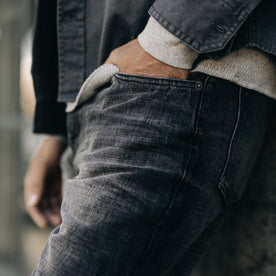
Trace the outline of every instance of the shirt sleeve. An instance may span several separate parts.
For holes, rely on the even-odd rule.
[[[149,11],[150,15],[156,19],[159,23],[171,33],[183,41],[187,45],[199,53],[209,53],[222,50],[236,33],[248,17],[250,13],[254,10],[261,1],[262,0],[177,0],[156,0],[150,8]]]
[[[36,99],[36,104],[33,131],[35,133],[54,134],[66,136],[66,122],[65,103],[57,103],[58,83],[58,69],[57,46],[56,19],[56,1],[48,1],[38,0],[36,3],[36,15],[34,32],[32,56],[33,56],[32,67],[32,73]]]
[[[198,53],[187,46],[184,42],[168,31],[161,25],[151,16],[145,28],[142,33],[138,36],[139,43],[145,51],[155,58],[165,63],[175,67],[186,69],[191,69],[194,62],[198,58]]]

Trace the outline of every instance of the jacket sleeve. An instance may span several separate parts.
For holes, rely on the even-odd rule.
[[[57,103],[58,83],[58,69],[57,46],[56,17],[56,1],[52,0],[50,1],[38,0],[36,3],[36,16],[33,43],[33,52],[32,73],[36,99],[36,105],[34,122],[33,133],[39,133],[54,134],[66,136],[66,122],[65,103]]]
[[[199,53],[209,53],[223,49],[229,41],[235,34],[253,10],[262,0],[176,0],[156,0],[150,8],[148,13],[153,17],[165,28],[180,39],[190,47]]]
[[[186,69],[192,69],[194,63],[199,54],[190,48],[181,40],[169,32],[161,25],[154,19],[150,17],[146,26],[143,31],[139,34],[138,39],[139,43],[144,50],[149,54],[158,60],[169,65],[179,68]]]

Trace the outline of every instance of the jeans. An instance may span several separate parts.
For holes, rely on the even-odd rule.
[[[62,224],[52,232],[33,275],[119,275],[143,275],[158,276],[162,275],[183,276],[189,275],[207,248],[218,229],[229,206],[241,197],[262,142],[267,126],[268,118],[273,100],[262,94],[241,87],[231,82],[199,73],[191,73],[188,80],[178,80],[130,75],[119,73],[113,77],[112,82],[103,86],[88,100],[68,115],[67,121],[69,149],[72,153],[72,178],[65,180],[62,208]]]

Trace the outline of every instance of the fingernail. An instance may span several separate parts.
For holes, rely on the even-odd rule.
[[[33,206],[37,204],[38,199],[38,195],[34,194],[32,195],[31,195],[28,201],[28,205],[31,206]]]

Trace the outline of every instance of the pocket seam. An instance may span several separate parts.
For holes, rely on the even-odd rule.
[[[225,162],[220,176],[219,181],[218,187],[223,197],[226,204],[227,205],[235,201],[233,199],[231,196],[231,192],[229,188],[227,187],[226,183],[228,183],[228,182],[225,178],[225,174],[226,174],[231,157],[233,148],[232,148],[236,137],[237,131],[238,128],[240,124],[241,110],[242,87],[239,88],[238,97],[238,105],[237,116],[235,124],[228,147],[227,154],[227,158]]]
[[[129,83],[131,82],[139,84],[152,85],[163,87],[172,87],[180,89],[183,88],[188,88],[192,89],[201,90],[202,88],[202,83],[199,81],[191,80],[187,80],[168,78],[156,77],[137,75],[133,75],[119,72],[112,77],[120,81],[124,81]]]

